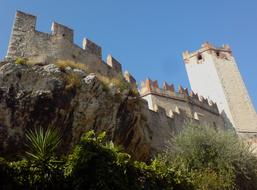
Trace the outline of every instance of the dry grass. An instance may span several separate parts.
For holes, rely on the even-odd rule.
[[[125,90],[130,90],[130,93],[134,95],[135,96],[139,96],[138,90],[137,90],[136,86],[132,85],[126,81],[125,80],[122,75],[120,75],[117,77],[108,77],[101,75],[97,75],[97,77],[102,83],[105,87],[105,88],[109,88],[110,86],[110,84],[112,84],[122,92]]]
[[[81,82],[80,78],[77,74],[73,73],[69,73],[68,75],[67,73],[66,80],[65,90],[69,91],[70,90],[74,90],[72,89],[79,88],[81,86]]]
[[[54,60],[50,60],[50,63],[54,63],[61,71],[65,71],[66,66],[67,67],[71,67],[73,69],[80,69],[84,71],[89,71],[88,65],[80,63],[71,60],[65,59],[67,60],[61,59],[56,59],[58,60],[52,59]],[[32,65],[37,65],[41,59],[36,57],[17,57],[15,61],[15,64]]]
[[[122,84],[126,82],[125,81],[119,78],[112,77],[108,77],[103,75],[97,75],[97,77],[104,85],[105,86],[109,87],[110,85],[111,84],[112,84],[116,87],[120,89],[121,91],[125,89],[121,87],[125,84]]]
[[[127,89],[133,94],[137,96],[138,94],[137,88],[133,86],[126,81],[124,79],[122,75],[120,74],[119,76],[115,77],[109,77],[99,74],[101,73],[96,73],[98,78],[100,82],[101,81],[104,86],[104,87],[107,91],[110,87],[110,84],[112,84],[122,92]],[[92,72],[89,67],[85,64],[79,63],[72,60],[57,59],[54,63],[62,72],[65,72],[67,67],[69,67],[73,69],[79,69],[88,73]],[[80,87],[81,83],[79,76],[73,73],[68,73],[66,79],[66,84],[65,89],[68,90],[74,89],[76,87]],[[16,59],[15,63],[17,64],[34,65],[34,63],[33,59],[20,57]]]
[[[80,69],[84,71],[87,71],[88,73],[89,70],[86,64],[78,63],[71,60],[64,60],[58,59],[55,63],[56,67],[57,65],[58,67],[61,71],[65,71],[65,68],[70,67],[73,69]]]

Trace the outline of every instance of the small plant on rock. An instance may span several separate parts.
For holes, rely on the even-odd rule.
[[[77,74],[73,73],[69,73],[68,75],[67,73],[66,80],[65,90],[67,90],[67,91],[75,89],[75,88],[79,88],[81,84],[80,78]]]
[[[20,57],[18,57],[17,59],[16,57],[15,64],[19,64],[24,65],[28,63],[28,58]]]

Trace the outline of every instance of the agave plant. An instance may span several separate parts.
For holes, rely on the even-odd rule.
[[[46,161],[50,160],[59,144],[60,144],[62,138],[58,129],[53,127],[48,127],[46,130],[41,127],[39,127],[34,130],[30,130],[26,133],[26,137],[27,141],[26,146],[28,147],[28,151],[26,151],[27,156],[29,157],[31,161],[45,162]]]

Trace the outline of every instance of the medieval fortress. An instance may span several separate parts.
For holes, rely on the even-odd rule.
[[[144,103],[142,107],[143,112],[150,118],[150,125],[155,125],[161,127],[177,130],[188,123],[209,126],[216,128],[227,128],[234,127],[238,134],[248,137],[257,137],[257,116],[239,71],[235,60],[232,54],[231,48],[227,45],[217,48],[206,42],[199,50],[191,53],[187,51],[183,53],[183,58],[191,86],[192,91],[188,93],[188,89],[180,86],[176,91],[174,86],[164,82],[163,86],[159,87],[158,82],[147,78],[141,85],[139,92]],[[86,38],[84,39],[81,47],[73,43],[73,30],[55,22],[52,25],[51,34],[40,32],[36,30],[36,17],[19,11],[16,14],[11,37],[6,58],[14,60],[19,57],[27,57],[32,58],[36,62],[47,62],[57,59],[65,59],[80,63],[84,63],[89,67],[91,71],[105,75],[114,77],[122,74],[122,65],[109,54],[106,61],[102,61],[102,50],[100,46]],[[124,72],[124,78],[129,82],[135,84],[135,79],[128,72]],[[166,135],[165,129],[160,135]]]

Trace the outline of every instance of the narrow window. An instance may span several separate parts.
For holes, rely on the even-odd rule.
[[[201,54],[200,53],[197,57],[198,61],[202,60],[203,58]]]
[[[219,57],[220,56],[220,52],[218,51],[216,51],[216,56]]]

